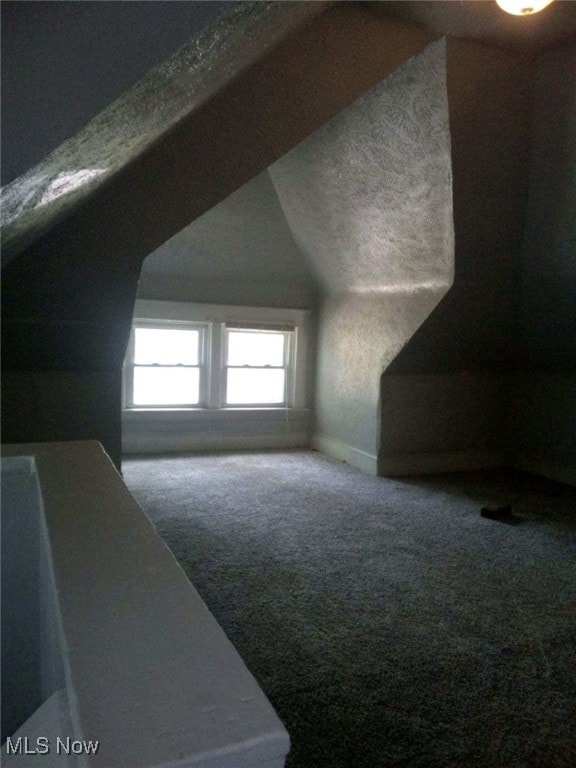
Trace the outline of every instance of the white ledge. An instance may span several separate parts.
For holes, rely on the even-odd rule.
[[[262,768],[281,768],[289,748],[288,734],[250,672],[134,499],[97,442],[5,446],[3,455],[33,456],[40,484],[61,619],[67,692],[73,711],[70,718],[79,725],[72,737],[99,741],[98,754],[85,756],[85,766],[135,768],[156,767],[237,768],[256,765]]]

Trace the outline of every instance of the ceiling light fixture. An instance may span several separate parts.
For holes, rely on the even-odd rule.
[[[540,11],[550,4],[554,0],[496,0],[497,4],[506,12],[515,15],[522,16],[531,15]]]

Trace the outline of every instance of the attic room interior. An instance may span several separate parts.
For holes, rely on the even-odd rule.
[[[535,15],[511,16],[493,2],[89,2],[6,0],[2,6],[2,436],[3,449],[2,602],[3,759],[20,765],[22,745],[34,745],[33,761],[63,736],[99,742],[85,765],[330,768],[573,766],[576,756],[575,648],[576,376],[576,2],[556,0]]]

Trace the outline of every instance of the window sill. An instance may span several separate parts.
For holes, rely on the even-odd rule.
[[[127,408],[122,410],[122,420],[128,422],[194,420],[199,419],[224,420],[243,415],[279,414],[287,413],[294,414],[306,414],[310,409],[281,406],[235,406],[220,408],[186,407],[164,408]]]

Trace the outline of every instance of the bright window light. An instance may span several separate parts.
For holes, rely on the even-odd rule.
[[[199,330],[176,329],[135,328],[135,346],[134,361],[136,365],[197,365],[199,358]]]
[[[225,409],[270,407],[281,408],[301,407],[304,377],[303,357],[306,352],[306,336],[299,336],[299,328],[292,320],[276,319],[271,309],[269,322],[255,323],[248,313],[245,325],[241,317],[234,323],[209,318],[211,309],[196,320],[145,317],[135,318],[126,356],[123,374],[123,408],[127,410],[190,409]]]
[[[134,374],[133,402],[135,406],[155,405],[160,406],[185,405],[197,405],[200,400],[200,380],[198,368],[159,367],[135,367]]]
[[[227,374],[226,401],[227,405],[270,404],[282,404],[285,400],[285,373],[284,369],[229,368]]]
[[[286,371],[289,334],[282,331],[227,329],[226,405],[283,405],[286,401]]]
[[[137,407],[153,406],[198,405],[201,399],[200,344],[202,331],[195,329],[136,327],[134,333],[134,355],[132,389],[132,404]]]
[[[228,335],[228,366],[241,366],[245,365],[256,366],[283,366],[285,353],[285,334],[280,332],[256,331],[245,331],[229,330]]]

